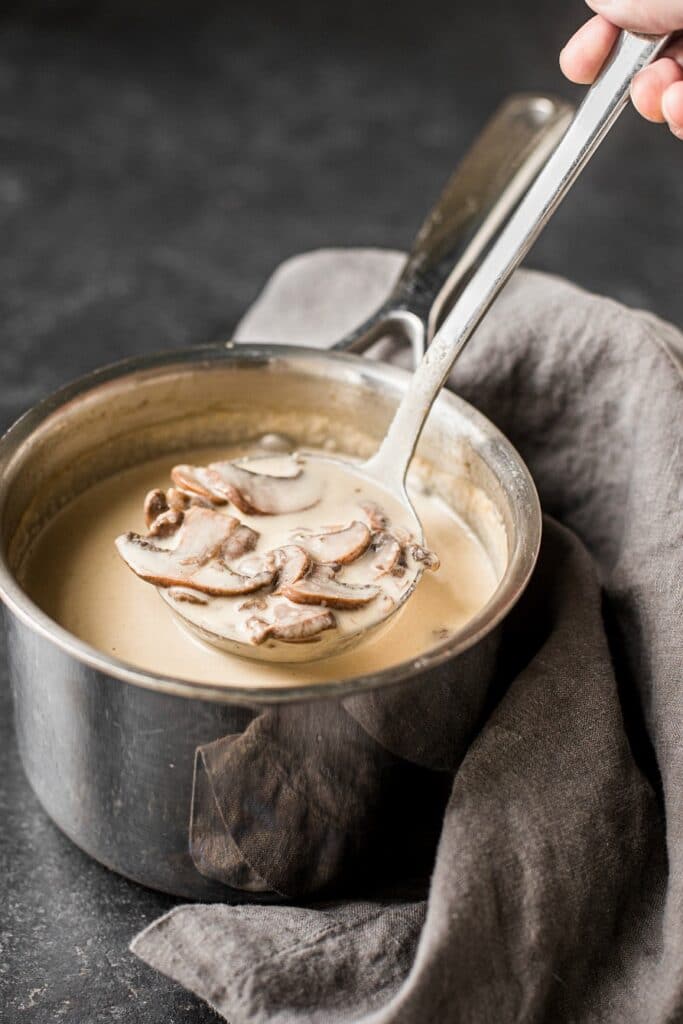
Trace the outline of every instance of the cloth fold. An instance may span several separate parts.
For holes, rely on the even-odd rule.
[[[677,355],[683,346],[676,328],[543,275],[523,271],[511,282],[458,362],[450,385],[492,419],[520,449],[536,480],[547,517],[539,565],[527,592],[506,622],[496,673],[497,702],[466,750],[448,750],[449,713],[457,712],[458,688],[446,685],[431,713],[444,719],[442,761],[423,763],[418,715],[404,734],[381,707],[335,707],[363,765],[353,799],[340,813],[335,797],[349,780],[330,774],[329,804],[317,809],[332,856],[313,866],[304,841],[277,864],[234,793],[214,806],[240,854],[223,858],[231,870],[294,895],[314,869],[350,893],[343,901],[310,907],[181,906],[138,936],[132,947],[139,956],[199,994],[234,1024],[245,1022],[401,1022],[599,1021],[662,1024],[683,1017],[683,708],[680,696],[682,636],[683,536],[681,445],[683,386]],[[298,257],[280,268],[240,327],[241,338],[327,345],[380,303],[401,265],[400,253],[327,251]],[[443,815],[426,898],[408,901],[397,883],[382,903],[353,898],[353,881],[381,828],[409,850],[425,830],[411,828],[422,792]],[[262,715],[214,754],[216,771],[253,771],[268,750],[272,786],[293,776],[281,730],[292,740],[318,727],[313,718],[282,723],[292,709]],[[409,773],[414,800],[402,817],[389,795]],[[312,813],[310,802],[296,800],[289,810]],[[445,778],[451,795],[439,795]]]
[[[195,776],[190,848],[197,868],[206,876],[232,886],[253,891],[271,891],[286,897],[310,896],[333,886],[338,893],[343,887],[371,884],[372,875],[384,873],[384,880],[423,876],[435,851],[450,780],[446,774],[429,772],[391,754],[371,737],[337,702],[324,701],[272,708],[259,715],[240,736],[224,737],[198,749],[201,770]],[[402,843],[405,820],[410,822],[418,841]]]

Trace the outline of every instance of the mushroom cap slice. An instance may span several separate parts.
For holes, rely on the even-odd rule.
[[[233,561],[252,551],[256,546],[260,534],[244,524],[239,524],[228,537],[222,549],[222,555],[225,560],[229,561]]]
[[[237,573],[215,560],[205,564],[184,565],[179,562],[175,552],[168,549],[158,547],[145,538],[133,533],[128,533],[117,538],[116,545],[119,553],[129,567],[142,579],[162,588],[181,587],[197,590],[211,596],[230,596],[250,593],[272,582],[273,574],[267,571],[263,571],[253,576],[247,576]]]
[[[116,546],[121,556],[130,568],[141,578],[160,587],[179,586],[197,590],[213,596],[226,596],[249,593],[271,583],[276,570],[265,568],[253,575],[245,575],[229,568],[223,560],[225,547],[231,536],[241,524],[234,518],[209,509],[191,507],[186,514],[184,522],[178,531],[175,546],[162,546],[135,533],[127,533],[116,539]]]
[[[386,529],[389,524],[388,518],[383,508],[375,502],[370,500],[365,500],[360,506],[366,517],[370,528],[374,531],[380,531]]]
[[[174,487],[171,487],[167,489],[165,496],[169,507],[175,509],[182,511],[185,510],[190,503],[190,499],[188,495],[182,491]]]
[[[395,537],[390,533],[382,532],[373,537],[372,547],[374,552],[371,563],[372,569],[376,576],[380,576],[395,573],[399,568],[403,551],[401,546]]]
[[[177,490],[189,496],[198,496],[211,501],[215,504],[226,504],[227,498],[214,492],[208,477],[209,470],[205,467],[180,464],[171,469],[171,478]]]
[[[414,561],[420,563],[423,568],[435,571],[439,569],[440,565],[440,560],[436,553],[417,543],[412,543],[407,545],[407,552]]]
[[[162,538],[171,536],[178,530],[184,519],[184,512],[181,510],[170,508],[158,515],[149,526],[149,536]]]
[[[373,585],[350,585],[342,583],[335,579],[332,571],[322,566],[316,566],[305,577],[293,583],[280,584],[278,592],[297,604],[309,604],[348,610],[363,607],[379,595],[380,588]]]
[[[332,612],[326,609],[299,607],[283,603],[274,608],[273,618],[267,620],[257,615],[251,617],[246,623],[246,630],[252,643],[259,645],[268,639],[277,639],[289,642],[298,642],[309,641],[321,633],[336,626],[336,621]]]
[[[225,546],[242,524],[235,517],[227,515],[215,510],[201,507],[191,507],[186,513],[182,529],[178,533],[176,545],[172,548],[175,555],[185,564],[206,564],[210,559],[222,556]]]
[[[293,536],[294,540],[310,554],[315,561],[325,564],[336,564],[343,565],[352,562],[358,558],[366,551],[371,539],[371,533],[367,526],[356,519],[349,526],[338,529],[333,529],[309,535],[298,533]]]
[[[184,465],[174,467],[171,474],[174,484],[182,490],[209,498],[216,503],[232,502],[244,514],[276,515],[297,512],[311,507],[317,503],[320,497],[319,484],[310,474],[306,474],[297,464],[290,460],[293,471],[290,475],[278,476],[257,472],[229,461],[212,463],[207,467],[196,467]]]
[[[281,586],[295,583],[303,577],[311,567],[311,560],[306,550],[298,545],[285,545],[274,552],[279,569],[278,589],[275,593],[281,592]]]
[[[169,505],[166,494],[161,488],[155,488],[146,495],[144,502],[144,515],[146,524],[149,528],[158,517],[169,510]]]

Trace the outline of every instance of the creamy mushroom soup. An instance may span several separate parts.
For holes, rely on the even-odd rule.
[[[209,505],[197,488],[198,501],[176,500],[168,479],[174,467],[186,473],[213,463],[224,465],[242,453],[211,449],[145,463],[99,482],[62,509],[43,531],[26,560],[22,575],[27,591],[44,611],[73,634],[103,652],[141,668],[196,681],[259,687],[313,683],[376,671],[415,657],[463,627],[485,604],[496,588],[496,574],[479,540],[437,495],[411,493],[430,548],[439,553],[440,571],[425,573],[409,602],[381,631],[347,652],[304,664],[254,662],[205,644],[185,627],[177,611],[212,622],[230,608],[256,643],[267,642],[278,624],[252,584],[261,572],[266,593],[276,571],[294,588],[293,616],[283,625],[300,640],[337,625],[340,618],[367,614],[368,588],[378,587],[371,600],[392,598],[413,558],[433,558],[425,549],[412,550],[393,509],[382,508],[364,495],[343,495],[331,488],[330,499],[341,514],[334,517],[331,506],[318,509],[312,520],[304,508],[272,516],[254,507],[253,501],[283,500],[259,492],[239,509]],[[199,566],[203,576],[188,572],[194,543],[205,548],[214,538],[222,545],[231,544],[236,560],[232,594],[216,593],[210,564]],[[259,467],[280,476],[286,489],[309,485],[280,456]],[[279,519],[277,543],[281,545],[283,524],[292,543],[276,563],[263,557],[273,550],[270,532]],[[170,557],[181,536],[190,560]],[[130,570],[114,546],[116,537],[134,573]],[[305,496],[295,494],[294,504],[306,505]],[[182,483],[176,470],[172,484]],[[304,563],[308,582],[302,583]],[[311,582],[310,561],[316,572]],[[218,587],[226,585],[224,572]]]
[[[319,453],[258,454],[235,460],[221,460],[205,466],[178,464],[171,471],[172,487],[149,491],[144,506],[148,532],[144,535],[130,531],[115,540],[120,555],[136,576],[157,587],[165,602],[202,638],[236,654],[275,661],[304,661],[327,656],[366,638],[411,596],[425,569],[438,570],[438,556],[426,549],[408,511],[393,495],[354,471],[353,463],[333,460]]]

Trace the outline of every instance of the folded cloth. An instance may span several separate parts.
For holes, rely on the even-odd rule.
[[[241,735],[221,738],[198,749],[189,849],[200,874],[237,888],[272,892],[288,897],[306,897],[329,888],[356,887],[381,873],[385,884],[427,873],[438,839],[439,828],[448,793],[448,775],[430,772],[394,755],[380,744],[337,701],[318,701],[272,708],[257,716]],[[407,820],[415,834],[412,843],[403,842]]]
[[[346,701],[349,734],[369,758],[366,737],[381,739],[387,763],[403,758],[428,774],[450,767],[451,783],[427,899],[346,900],[310,907],[181,906],[150,926],[132,944],[137,955],[201,996],[232,1023],[360,1022],[364,1024],[529,1021],[661,1024],[683,1018],[683,703],[679,692],[682,660],[683,512],[681,334],[654,317],[587,294],[557,279],[528,272],[516,274],[453,371],[451,386],[485,413],[512,439],[531,468],[547,515],[539,565],[528,590],[507,621],[500,654],[502,696],[467,749],[430,765],[420,759],[419,721],[393,737],[377,736],[382,714]],[[241,338],[326,345],[362,319],[385,295],[402,261],[399,253],[326,251],[296,258],[281,267],[241,326]],[[250,748],[249,729],[271,744],[282,724],[259,719],[217,752],[216,771],[238,747]],[[247,859],[257,881],[266,878],[274,865],[251,845]],[[221,808],[243,845],[244,808]],[[339,858],[355,854],[338,818]],[[373,809],[382,798],[371,776],[363,794]]]

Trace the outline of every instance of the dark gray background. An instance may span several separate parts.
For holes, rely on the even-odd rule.
[[[578,0],[549,5],[541,0],[392,3],[271,3],[242,5],[43,3],[16,5],[0,18],[0,419],[4,427],[43,394],[80,373],[122,356],[225,337],[272,269],[292,252],[328,245],[405,246],[469,140],[507,92],[524,89],[581,94],[564,83],[557,68],[557,50],[585,12]],[[126,946],[135,932],[174,902],[127,883],[91,862],[56,831],[36,804],[17,763],[5,669],[0,690],[0,904],[0,1018],[13,1022],[206,1022],[216,1019],[208,1009],[130,957]],[[530,264],[568,276],[590,288],[683,322],[680,249],[683,224],[683,144],[627,114],[534,251]]]

